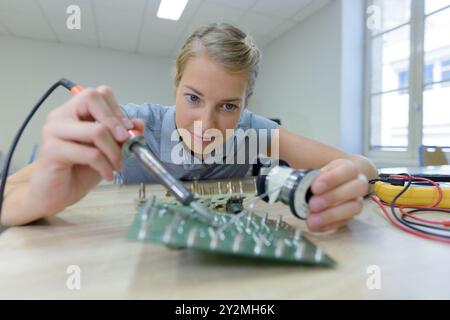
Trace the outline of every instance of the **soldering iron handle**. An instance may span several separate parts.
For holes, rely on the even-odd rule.
[[[164,167],[148,148],[143,146],[140,143],[136,142],[129,146],[131,151],[139,160],[141,164],[145,167],[146,171],[151,173],[155,179],[157,179],[160,184],[164,185],[167,189],[171,191],[174,197],[180,202],[185,205],[189,205],[194,199],[194,195],[178,180],[171,175]]]

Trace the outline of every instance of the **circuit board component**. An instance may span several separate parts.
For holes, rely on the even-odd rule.
[[[251,204],[241,212],[236,214],[211,209],[211,204],[221,202],[226,204],[230,197],[218,195],[199,200],[212,212],[220,226],[214,228],[197,218],[191,208],[165,198],[158,199],[154,196],[149,197],[146,201],[137,201],[137,213],[134,221],[127,234],[127,238],[134,240],[163,244],[171,247],[197,249],[196,250],[291,263],[332,267],[337,263],[310,241],[304,238],[300,229],[296,229],[284,222],[281,215],[272,220],[267,213],[261,216],[257,214]]]
[[[241,212],[244,210],[243,205],[243,201],[245,197],[241,196],[231,196],[233,197],[229,197],[226,202],[225,211],[229,213],[236,214]]]

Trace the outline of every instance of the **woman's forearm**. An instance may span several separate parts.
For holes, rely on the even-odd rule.
[[[29,183],[28,181],[16,183],[9,183],[7,180],[7,184],[5,192],[3,201],[1,217],[0,221],[2,226],[12,226],[25,224],[33,221],[41,217],[38,213],[28,208],[27,204],[28,202],[26,197],[30,196],[28,191]]]
[[[7,178],[5,189],[1,214],[0,224],[4,226],[10,226],[28,223],[41,217],[41,216],[27,207],[28,199],[26,198],[30,196],[28,191],[30,178],[35,166],[34,163],[20,170]]]

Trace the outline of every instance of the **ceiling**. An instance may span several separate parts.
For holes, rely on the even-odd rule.
[[[108,49],[120,50],[125,52],[174,57],[183,42],[195,27],[205,23],[216,22],[227,22],[235,24],[252,35],[259,46],[263,47],[333,0],[189,0],[180,20],[174,21],[156,18],[156,14],[160,0],[19,0],[0,0],[0,36],[4,35]],[[67,7],[74,4],[81,8],[81,30],[69,30],[66,26],[66,21],[69,16],[66,12]]]

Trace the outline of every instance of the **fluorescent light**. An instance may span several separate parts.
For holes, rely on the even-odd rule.
[[[178,20],[183,12],[188,0],[161,0],[159,8],[156,16],[163,19]]]

